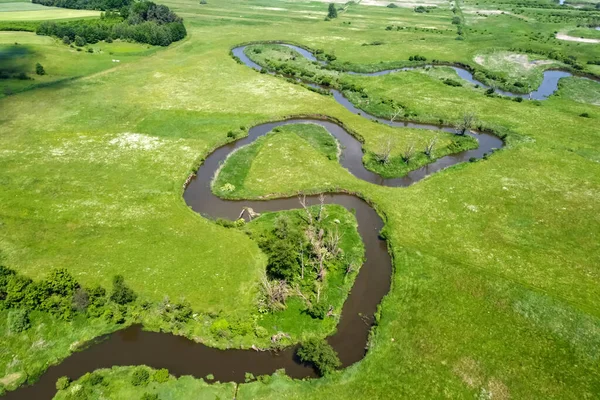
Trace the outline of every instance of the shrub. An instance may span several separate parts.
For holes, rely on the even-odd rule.
[[[154,393],[147,393],[149,392],[142,394],[141,400],[157,400],[159,399],[158,394]]]
[[[39,75],[45,75],[45,71],[43,66],[40,63],[36,63],[36,74]]]
[[[418,6],[414,8],[414,12],[419,13],[425,13],[429,12],[427,8],[423,6]]]
[[[111,294],[111,300],[118,304],[122,305],[133,302],[137,297],[137,296],[132,289],[125,285],[123,276],[117,274],[113,279],[113,290]]]
[[[523,100],[523,98],[519,96],[518,96],[514,98],[513,97],[513,101],[518,102],[522,102]]]
[[[578,116],[586,118],[590,118],[590,117],[589,113],[585,112],[583,113],[582,113]]]
[[[334,3],[330,3],[328,7],[328,13],[327,18],[331,19],[336,18],[338,16],[336,7]]]
[[[163,368],[158,370],[153,374],[152,379],[154,381],[159,383],[163,383],[168,381],[170,376],[168,369]]]
[[[88,378],[89,385],[90,384],[94,386],[102,384],[104,381],[104,377],[98,373],[91,373]]]
[[[56,389],[59,390],[63,390],[69,387],[71,380],[66,376],[61,376],[56,382]]]
[[[133,373],[131,377],[131,384],[135,386],[146,386],[148,383],[150,376],[148,371],[144,368],[136,368]]]
[[[69,36],[63,36],[62,40],[64,44],[69,45],[71,44],[71,38],[70,40]]]
[[[455,15],[452,19],[452,24],[459,25],[461,24],[461,21],[460,17],[456,16]]]
[[[398,7],[395,3],[391,3],[386,6],[388,8],[398,8]]]
[[[30,323],[29,316],[27,310],[23,309],[17,309],[15,310],[11,310],[8,315],[8,328],[11,333],[18,333],[22,332],[26,330],[30,327]]]
[[[211,333],[217,335],[221,337],[225,337],[229,335],[230,324],[229,323],[226,319],[219,319],[215,321],[211,325],[210,329]]]
[[[305,342],[297,349],[296,353],[302,362],[313,364],[321,376],[332,373],[336,369],[341,366],[341,363],[336,352],[325,340],[319,339],[310,339]]]
[[[87,42],[83,37],[76,35],[74,41],[75,45],[79,47],[85,46]]]
[[[200,0],[200,4],[204,5],[207,4],[208,4],[207,0]]]
[[[455,80],[448,78],[446,78],[443,82],[447,85],[455,87],[461,87],[462,85],[461,83]]]
[[[329,307],[324,302],[320,302],[311,306],[311,307],[307,309],[307,313],[313,318],[318,319],[323,319],[326,317]]]

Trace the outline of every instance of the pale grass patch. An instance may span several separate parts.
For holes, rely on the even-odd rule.
[[[481,385],[483,381],[481,368],[477,362],[473,359],[469,357],[462,357],[453,367],[453,371],[457,376],[461,378],[464,383],[473,388]]]

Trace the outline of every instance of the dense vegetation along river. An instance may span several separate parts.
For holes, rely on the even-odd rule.
[[[202,377],[212,373],[217,381],[244,382],[246,371],[255,375],[270,374],[283,367],[287,374],[295,378],[316,377],[313,369],[298,362],[294,347],[278,352],[261,352],[235,349],[219,350],[172,334],[141,331],[141,326],[134,326],[99,339],[83,351],[74,353],[58,365],[49,368],[34,385],[21,388],[6,395],[5,399],[49,399],[55,394],[55,380],[64,375],[76,379],[87,372],[116,365],[146,365],[156,368],[168,368],[172,374]],[[261,201],[231,201],[218,198],[211,192],[211,181],[220,166],[233,151],[252,142],[279,126],[300,123],[312,123],[322,126],[339,141],[342,149],[340,163],[358,178],[376,184],[394,187],[407,186],[420,180],[432,173],[449,166],[476,158],[503,146],[503,142],[494,135],[468,133],[479,141],[479,148],[444,157],[401,178],[385,179],[366,169],[362,163],[362,145],[338,123],[320,119],[305,118],[260,124],[250,129],[246,137],[218,148],[207,157],[184,192],[184,200],[195,211],[209,218],[237,219],[242,207],[252,207],[256,212],[275,211],[299,208],[298,199],[294,197]],[[337,332],[327,340],[338,353],[343,366],[348,366],[364,358],[369,333],[377,307],[390,288],[392,265],[385,241],[378,235],[383,226],[383,220],[368,203],[353,194],[333,193],[326,196],[326,203],[335,203],[356,211],[359,233],[364,242],[366,261],[360,270],[348,298],[344,304]],[[366,117],[395,126],[406,126],[424,129],[452,131],[449,127],[408,123],[393,123],[368,116]],[[309,196],[309,202],[317,204],[317,196]]]
[[[520,97],[525,99],[542,100],[546,99],[558,90],[558,82],[561,78],[573,76],[570,72],[555,70],[547,70],[543,72],[543,80],[538,89],[526,94],[520,94],[496,89],[494,93],[509,97]],[[435,65],[428,64],[420,67],[409,67],[384,70],[368,73],[363,73],[348,71],[348,74],[364,76],[379,76],[402,71],[414,70],[429,67],[435,67]],[[486,89],[490,89],[488,86],[474,78],[471,72],[463,68],[455,66],[451,66],[462,79]],[[245,52],[246,46],[239,46],[232,50],[233,54],[241,60],[246,65],[261,71],[261,66],[249,59]],[[318,62],[325,65],[325,61],[320,61],[309,51],[303,48],[293,45],[282,43],[282,45],[292,49],[296,51],[309,60]],[[357,109],[336,90],[331,90],[338,101],[347,108],[349,103],[353,109]],[[339,100],[343,98],[344,102]]]

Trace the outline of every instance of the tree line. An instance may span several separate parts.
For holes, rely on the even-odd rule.
[[[36,28],[36,34],[61,38],[67,44],[74,43],[79,46],[104,40],[109,42],[115,39],[129,40],[154,45],[167,46],[171,43],[182,39],[188,34],[181,18],[174,13],[166,6],[147,1],[142,1],[122,6],[118,12],[108,11],[102,14],[100,20],[84,20],[60,22],[45,21]],[[122,2],[127,2],[131,0],[103,0],[108,4],[118,5]],[[40,2],[53,2],[58,4],[62,2],[72,0],[34,0]]]

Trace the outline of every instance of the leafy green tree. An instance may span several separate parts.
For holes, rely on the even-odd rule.
[[[116,275],[113,279],[113,289],[110,297],[112,301],[118,304],[122,305],[133,302],[137,297],[133,290],[127,286],[124,282],[124,278],[120,275]]]
[[[75,39],[74,42],[76,46],[81,47],[86,45],[86,39],[78,35],[74,37],[76,38]]]
[[[302,362],[310,363],[314,365],[318,372],[321,376],[326,375],[331,373],[341,366],[341,363],[336,352],[325,340],[319,339],[309,339],[301,344],[296,353]]]
[[[330,3],[329,5],[327,18],[328,17],[330,19],[337,18],[337,16],[338,16],[336,7],[334,3]]]
[[[140,367],[135,369],[132,375],[131,380],[132,385],[137,386],[146,386],[148,383],[150,376],[148,371],[144,368]]]
[[[56,383],[56,389],[59,390],[63,390],[69,387],[71,380],[67,376],[63,376],[59,378]]]
[[[168,369],[163,368],[158,370],[153,374],[152,379],[154,381],[159,383],[163,383],[168,381],[170,376]]]
[[[16,309],[10,311],[8,315],[8,328],[11,333],[18,333],[22,332],[26,330],[30,327],[30,323],[28,311],[24,309]]]
[[[36,66],[36,74],[39,75],[45,75],[46,72],[45,71],[44,67],[39,63],[37,63]]]

